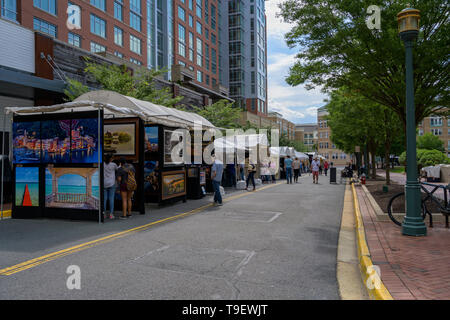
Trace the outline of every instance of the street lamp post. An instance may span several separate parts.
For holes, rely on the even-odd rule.
[[[412,236],[425,236],[427,232],[425,224],[421,216],[421,195],[420,184],[418,180],[416,153],[416,127],[415,116],[414,93],[413,60],[413,46],[414,42],[417,38],[419,31],[420,11],[412,8],[407,8],[398,13],[398,20],[399,34],[405,45],[406,87],[406,126],[407,148],[407,180],[405,188],[406,202],[406,215],[402,227],[402,234]]]

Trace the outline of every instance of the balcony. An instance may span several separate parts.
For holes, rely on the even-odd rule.
[[[172,77],[172,81],[177,82],[188,82],[194,80],[195,80],[195,72],[191,70],[184,66],[177,64],[179,65],[173,65],[171,71]]]

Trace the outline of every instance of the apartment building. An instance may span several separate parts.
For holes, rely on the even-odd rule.
[[[318,127],[316,123],[308,123],[306,124],[299,124],[295,125],[295,141],[298,141],[303,143],[308,150],[309,151],[314,151],[317,149],[318,135]]]
[[[265,0],[219,0],[220,10],[220,39],[219,52],[220,78],[223,84],[230,89],[230,97],[235,100],[235,105],[247,111],[257,115],[264,116],[268,115],[267,74],[267,34],[265,8]]]
[[[294,140],[295,138],[295,124],[283,118],[282,114],[281,114],[277,112],[269,112],[267,119],[272,123],[271,127],[278,129],[279,129],[280,135],[280,136],[284,134],[289,140]]]
[[[335,146],[331,140],[331,130],[327,123],[326,117],[328,113],[325,107],[323,107],[318,109],[318,134],[317,147],[318,153],[334,164],[336,166],[341,166],[345,165],[352,160],[351,156],[340,150]]]
[[[445,151],[448,157],[450,157],[450,118],[446,117],[433,116],[425,118],[421,122],[418,127],[418,135],[421,136],[427,133],[431,133],[436,136],[440,138],[443,142]]]

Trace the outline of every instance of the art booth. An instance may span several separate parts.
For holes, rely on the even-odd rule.
[[[134,194],[133,211],[145,212],[145,202],[162,202],[174,199],[185,200],[187,193],[186,173],[184,161],[174,162],[170,156],[174,148],[179,147],[189,129],[197,121],[210,128],[215,127],[206,120],[198,115],[156,105],[112,92],[100,90],[84,94],[73,102],[51,106],[6,108],[6,113],[13,113],[12,133],[13,165],[13,195],[12,218],[33,218],[46,217],[103,221],[103,156],[107,153],[113,155],[115,160],[124,158],[132,162],[135,168],[138,188]],[[186,130],[179,133],[180,128]]]

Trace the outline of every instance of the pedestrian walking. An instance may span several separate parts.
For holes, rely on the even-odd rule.
[[[314,183],[318,184],[319,172],[320,165],[320,161],[318,160],[317,155],[312,162],[311,164],[311,168],[313,176],[313,183]]]
[[[327,172],[329,168],[329,165],[327,161],[325,161],[324,164],[324,170],[325,176],[327,176]]]
[[[245,167],[243,163],[241,163],[240,165],[239,163],[239,167],[240,179],[241,181],[245,181]]]
[[[297,183],[298,183],[298,179],[300,175],[300,164],[301,164],[298,158],[295,158],[295,159],[292,164],[292,167],[294,171],[294,182]]]
[[[116,174],[118,167],[112,160],[112,155],[109,154],[105,155],[104,172],[104,216],[106,212],[108,200],[109,200],[109,218],[114,220],[114,201],[116,189]]]
[[[223,205],[222,200],[222,196],[220,190],[220,186],[222,179],[223,171],[224,167],[223,162],[218,159],[214,157],[214,161],[212,166],[211,173],[212,182],[214,193],[214,205],[217,206],[221,206]]]
[[[137,188],[136,179],[136,172],[134,167],[131,163],[131,161],[127,162],[125,158],[121,158],[119,162],[120,166],[117,171],[118,179],[120,187],[120,192],[122,200],[122,214],[121,219],[126,219],[132,216],[131,212],[132,208],[132,199],[134,192]]]
[[[286,176],[287,182],[288,184],[292,184],[292,165],[293,161],[290,157],[289,154],[284,161],[286,172]]]
[[[254,177],[254,175],[256,171],[256,166],[253,164],[249,163],[248,166],[248,174],[246,182],[246,186],[245,190],[248,190],[249,183],[251,180],[253,187],[253,191],[256,189]]]

